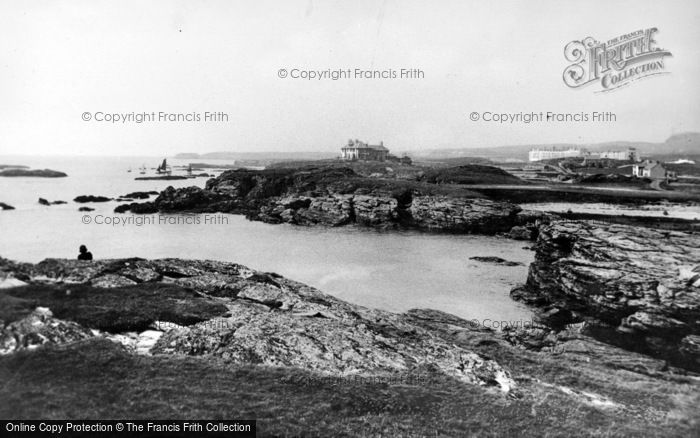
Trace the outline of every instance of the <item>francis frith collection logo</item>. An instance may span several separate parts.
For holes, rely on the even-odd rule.
[[[622,35],[604,42],[600,42],[591,37],[573,41],[567,44],[564,51],[567,61],[572,63],[564,70],[563,79],[566,85],[572,88],[577,88],[592,84],[599,83],[601,88],[598,92],[611,91],[627,85],[642,78],[667,73],[664,62],[664,56],[672,56],[670,52],[657,46],[657,42],[654,38],[657,28],[649,28]]]

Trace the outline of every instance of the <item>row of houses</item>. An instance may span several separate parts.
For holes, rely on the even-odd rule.
[[[570,147],[565,149],[551,148],[534,148],[529,151],[528,157],[530,162],[543,161],[543,160],[558,159],[580,157],[594,159],[607,159],[624,161],[639,162],[640,158],[635,148],[628,148],[625,150],[616,150],[597,152],[591,152],[582,148]]]
[[[579,148],[573,148],[563,149],[549,148],[545,149],[536,148],[529,151],[529,161],[533,162],[554,159],[570,158],[574,157],[578,157],[582,156],[582,150]]]

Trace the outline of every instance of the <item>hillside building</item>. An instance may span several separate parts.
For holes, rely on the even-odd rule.
[[[647,160],[641,163],[633,165],[632,172],[632,176],[654,179],[676,179],[676,175],[675,172],[668,170],[658,161],[651,161]]]
[[[389,151],[381,142],[377,145],[371,145],[358,140],[354,140],[350,139],[346,145],[341,148],[341,159],[351,161],[386,161]]]

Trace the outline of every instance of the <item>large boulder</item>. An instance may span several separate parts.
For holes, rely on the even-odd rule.
[[[0,355],[12,353],[23,350],[32,349],[48,344],[58,345],[91,338],[95,336],[92,331],[74,322],[64,321],[54,318],[49,308],[37,307],[31,314],[4,327],[0,327]]]

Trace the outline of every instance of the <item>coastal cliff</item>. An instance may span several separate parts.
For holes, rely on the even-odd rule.
[[[289,223],[299,225],[315,225],[340,226],[354,224],[377,228],[413,229],[444,232],[492,234],[509,231],[512,227],[532,222],[541,214],[523,213],[519,206],[506,202],[492,201],[460,184],[439,184],[416,181],[362,177],[348,167],[320,167],[316,168],[284,168],[255,171],[249,170],[230,170],[208,181],[205,188],[191,187],[179,189],[168,187],[151,203],[137,203],[118,207],[119,212],[130,210],[135,213],[162,212],[219,212],[244,214],[250,219],[273,223]]]
[[[533,305],[538,311],[540,321],[555,329],[561,329],[569,324],[579,324],[584,332],[606,342],[668,360],[672,363],[696,370],[700,368],[700,238],[698,234],[588,221],[561,221],[540,227],[535,259],[531,265],[526,286],[513,290],[512,296]]]

